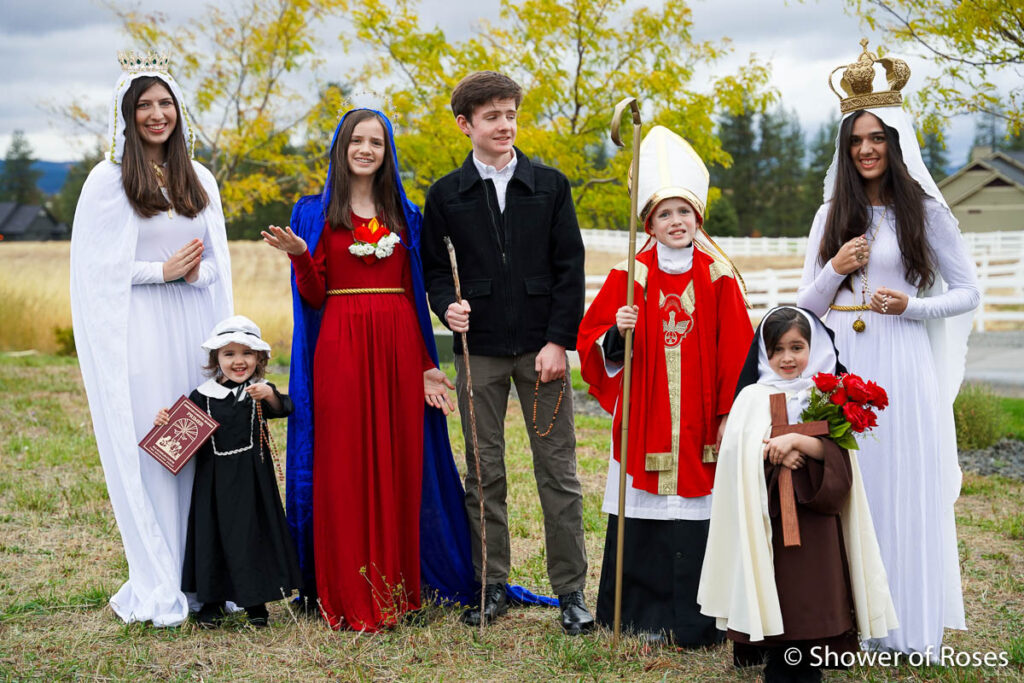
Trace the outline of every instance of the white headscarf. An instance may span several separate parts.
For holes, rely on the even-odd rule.
[[[809,403],[810,392],[814,385],[812,377],[820,372],[833,373],[837,362],[837,353],[831,338],[822,322],[815,316],[800,308],[789,306],[780,306],[770,310],[764,317],[755,334],[759,349],[758,354],[758,383],[773,387],[785,393],[787,400],[787,411],[790,424],[800,422],[800,415]],[[784,379],[771,369],[763,335],[764,324],[772,314],[783,309],[797,310],[807,320],[811,328],[810,349],[807,365],[798,378]]]

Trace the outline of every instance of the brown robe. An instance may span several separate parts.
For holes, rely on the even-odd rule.
[[[793,483],[802,544],[796,547],[785,547],[783,541],[778,488],[778,474],[781,467],[765,461],[764,471],[768,489],[775,577],[784,629],[783,633],[751,644],[746,634],[729,629],[726,635],[738,645],[735,653],[738,664],[755,664],[747,657],[755,654],[739,644],[769,647],[785,644],[809,648],[815,645],[828,645],[831,652],[859,651],[859,643],[854,627],[853,606],[839,512],[851,490],[852,470],[848,453],[829,439],[822,439],[825,458],[821,461],[807,457],[804,467],[793,471]]]

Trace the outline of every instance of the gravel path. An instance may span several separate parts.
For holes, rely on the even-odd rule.
[[[996,474],[1024,481],[1024,441],[1007,438],[1003,438],[988,449],[961,451],[959,455],[959,461],[962,469],[984,475]]]

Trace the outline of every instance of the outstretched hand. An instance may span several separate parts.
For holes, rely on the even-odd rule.
[[[287,226],[283,229],[277,226],[270,225],[267,230],[260,232],[264,242],[272,247],[292,255],[300,255],[308,249],[306,243],[302,238],[298,236]]]
[[[437,368],[432,368],[425,371],[423,375],[424,381],[424,390],[425,402],[430,406],[441,410],[447,416],[456,409],[447,390],[455,388],[444,372]]]

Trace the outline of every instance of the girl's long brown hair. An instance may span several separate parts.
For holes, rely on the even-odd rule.
[[[379,121],[384,132],[385,149],[383,162],[373,177],[373,194],[379,220],[393,232],[401,232],[404,227],[404,217],[396,181],[395,156],[385,122],[375,112],[368,110],[358,110],[350,113],[345,117],[331,152],[331,162],[333,171],[330,200],[326,212],[326,219],[333,229],[344,228],[352,231],[350,194],[351,190],[351,176],[347,159],[347,151],[356,125],[365,120],[373,118]]]
[[[880,198],[883,203],[891,207],[895,217],[896,232],[906,279],[914,286],[928,288],[934,281],[934,259],[927,245],[924,202],[926,194],[916,180],[911,177],[903,160],[897,131],[880,120],[887,142],[887,167],[881,179]],[[859,111],[843,121],[839,137],[836,185],[829,208],[819,252],[819,262],[823,264],[836,255],[843,244],[857,236],[863,235],[869,226],[870,204],[863,181],[850,156],[850,144],[854,122],[867,111]],[[852,289],[852,275],[846,278],[843,286]],[[916,140],[910,140],[907,144],[916,144]]]
[[[184,123],[181,108],[168,84],[158,77],[146,76],[135,79],[124,96],[120,107],[125,119],[125,143],[122,161],[122,184],[128,200],[138,215],[148,218],[172,208],[179,214],[193,218],[207,207],[209,199],[192,165],[183,131]],[[167,169],[166,188],[169,199],[161,192],[156,173],[145,157],[143,145],[136,127],[135,114],[137,103],[142,94],[155,84],[159,84],[165,87],[173,100],[177,115],[175,127],[164,146]]]

